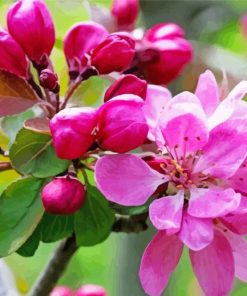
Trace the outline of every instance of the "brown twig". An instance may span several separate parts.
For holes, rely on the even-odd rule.
[[[12,167],[10,163],[11,162],[0,162],[0,171],[4,171],[12,169]]]

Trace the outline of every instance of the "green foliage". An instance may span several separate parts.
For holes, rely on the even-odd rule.
[[[77,244],[80,246],[92,246],[99,243],[103,241],[110,235],[113,223],[115,218],[113,212],[109,206],[108,202],[106,200],[98,190],[90,184],[87,188],[87,195],[86,200],[83,206],[75,215],[75,231]]]
[[[24,257],[32,257],[35,253],[39,245],[40,241],[40,233],[39,228],[36,228],[32,235],[28,238],[28,239],[17,251],[18,254]]]
[[[52,145],[52,140],[50,136],[45,134],[37,133],[26,129],[22,129],[17,135],[15,143],[12,146],[10,150],[10,159],[13,167],[18,171],[23,174],[30,174],[36,177],[40,178],[44,178],[56,175],[66,170],[69,164],[69,161],[60,159],[56,156],[55,151]]]
[[[15,251],[29,238],[39,222],[43,214],[43,209],[40,198],[40,191],[45,181],[31,177],[16,181],[7,187],[7,188],[2,194],[0,198],[0,242],[1,240],[0,249],[0,257],[4,257]]]

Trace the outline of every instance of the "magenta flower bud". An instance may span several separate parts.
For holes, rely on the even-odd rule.
[[[59,86],[58,82],[58,78],[56,74],[52,71],[49,69],[46,69],[42,70],[39,78],[41,86],[42,86],[46,89],[52,91],[58,90]]]
[[[120,72],[127,68],[133,60],[135,53],[135,41],[126,33],[120,33],[116,34],[111,34],[101,43],[93,50],[91,58],[91,64],[98,70],[100,74],[108,74],[114,71]]]
[[[118,30],[128,30],[130,31],[134,29],[136,20],[139,12],[139,0],[113,0],[112,8],[111,9],[111,13],[114,17],[118,28]]]
[[[143,110],[142,110],[144,102],[142,98],[134,95],[122,95],[114,98],[102,105],[98,113],[98,128],[97,139],[99,144],[103,149],[110,150],[114,152],[123,153],[127,152],[136,148],[144,143],[147,137],[148,131],[148,126],[144,117]]]
[[[128,74],[130,75],[125,75],[121,77],[112,84],[107,90],[105,94],[104,99],[105,102],[116,96],[124,94],[131,94],[136,95],[144,99],[145,101],[147,89],[147,82],[144,80],[140,79],[134,75]]]
[[[24,78],[28,78],[28,70],[29,66],[24,52],[20,46],[15,40],[8,32],[1,28],[0,29],[0,68],[6,70]]]
[[[38,64],[42,64],[45,55],[49,56],[54,45],[55,41],[55,33],[53,21],[49,11],[43,0],[19,0],[10,7],[7,17],[7,21],[8,29],[10,33],[21,46],[29,58],[33,61]]]
[[[68,177],[56,178],[50,182],[46,185],[44,187],[41,193],[42,202],[44,207],[46,211],[52,214],[67,215],[72,214],[80,209],[85,199],[85,190],[83,184],[76,179],[66,176]]]
[[[88,284],[83,286],[77,290],[75,296],[106,296],[108,295],[106,291],[103,287],[96,285]]]
[[[89,22],[84,22],[78,23],[71,27],[67,33],[64,39],[64,51],[70,71],[81,72],[87,66],[88,60],[87,54],[89,54],[92,49],[105,39],[108,34],[107,30],[101,25],[91,21],[87,21]]]
[[[50,122],[50,127],[53,139],[53,142],[57,156],[63,159],[75,159],[80,157],[85,154],[90,147],[93,143],[95,139],[94,130],[96,126],[97,122],[97,114],[95,109],[84,107],[79,108],[68,108],[61,111],[54,116]]]
[[[58,286],[56,287],[52,290],[52,291],[49,296],[73,296],[74,294],[72,290],[68,287],[64,286]]]

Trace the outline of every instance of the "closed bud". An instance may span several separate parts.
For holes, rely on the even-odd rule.
[[[147,82],[144,80],[140,79],[134,75],[128,74],[130,75],[125,75],[121,77],[112,84],[107,90],[105,94],[104,99],[105,102],[116,96],[124,94],[133,94],[138,96],[144,99],[145,101],[147,89]]]
[[[88,284],[83,286],[76,291],[75,296],[106,296],[108,295],[106,291],[103,287],[96,285]]]
[[[21,46],[29,58],[37,64],[40,65],[44,63],[44,56],[49,56],[54,45],[55,41],[55,33],[53,21],[51,16],[43,0],[19,0],[10,7],[7,17],[7,21],[8,29],[10,33]]]
[[[98,119],[98,127],[97,139],[100,146],[104,149],[114,151],[112,152],[124,153],[134,149],[138,147],[144,143],[147,137],[148,132],[148,128],[143,112],[143,99],[137,96],[133,95],[122,95],[114,98],[107,102],[99,108]]]
[[[129,66],[133,59],[135,54],[135,41],[126,33],[120,33],[116,34],[111,34],[101,43],[92,51],[91,62],[92,66],[93,66],[98,70],[100,74],[108,74],[114,71],[121,72]]]
[[[87,66],[88,62],[88,58],[87,56],[93,48],[97,46],[100,42],[104,40],[108,34],[107,30],[101,25],[91,21],[87,21],[89,22],[84,22],[78,23],[71,27],[67,33],[64,39],[64,51],[68,65],[70,71],[79,73],[83,71]]]
[[[50,127],[52,135],[54,145],[56,153],[59,158],[66,159],[75,159],[80,157],[87,152],[87,151],[93,143],[95,139],[94,131],[97,123],[97,114],[95,109],[84,107],[79,108],[68,108],[61,111],[54,116],[50,122]]]
[[[115,19],[115,21],[117,25],[118,30],[133,30],[135,26],[135,24],[139,11],[139,0],[114,0],[112,6],[111,13]]]
[[[29,66],[24,52],[20,46],[15,40],[8,32],[1,28],[0,29],[0,68],[6,70],[24,78],[28,78],[28,70]]]
[[[56,74],[52,71],[49,69],[45,69],[41,71],[39,79],[40,81],[40,85],[46,89],[50,91],[57,92],[59,89],[58,78]]]
[[[64,286],[58,286],[56,287],[52,290],[52,291],[49,296],[73,296],[74,294],[72,290],[68,287]]]
[[[66,176],[68,177],[56,178],[47,184],[43,189],[41,193],[42,201],[44,207],[47,212],[53,214],[63,215],[67,215],[72,214],[81,208],[82,205],[85,200],[85,190],[83,184],[76,179]]]

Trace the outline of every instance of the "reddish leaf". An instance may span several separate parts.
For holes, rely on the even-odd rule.
[[[3,70],[0,70],[0,117],[17,114],[23,112],[27,109],[33,106],[37,101],[37,97],[33,89],[29,86],[25,80],[11,73],[7,72]]]
[[[24,122],[24,126],[25,128],[39,133],[46,134],[50,135],[51,134],[49,126],[49,120],[45,118],[33,118],[29,119]]]

